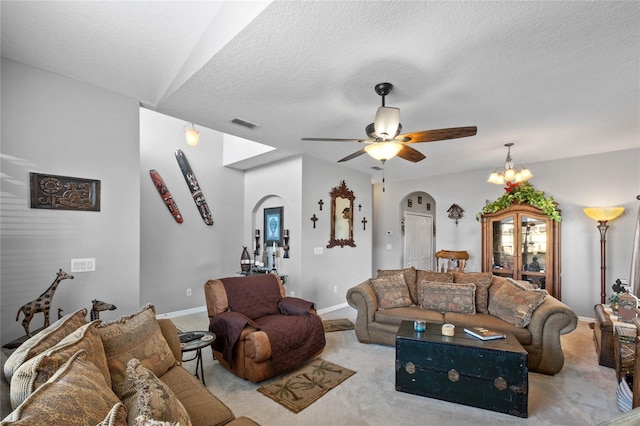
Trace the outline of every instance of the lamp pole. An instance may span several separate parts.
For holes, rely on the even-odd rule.
[[[600,237],[601,265],[601,303],[605,305],[606,299],[606,232],[609,227],[606,220],[601,220],[597,226],[600,233]]]

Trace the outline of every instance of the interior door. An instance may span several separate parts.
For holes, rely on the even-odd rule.
[[[404,257],[404,268],[413,266],[414,268],[424,270],[433,270],[433,217],[429,215],[425,215],[407,212],[405,212]]]

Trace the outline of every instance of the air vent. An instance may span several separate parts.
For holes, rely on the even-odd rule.
[[[255,124],[239,118],[233,118],[235,119],[230,120],[231,123],[248,128],[249,129],[253,129],[256,127],[258,127],[259,126]]]
[[[371,169],[378,171],[383,170],[381,167],[377,166],[372,166]]]

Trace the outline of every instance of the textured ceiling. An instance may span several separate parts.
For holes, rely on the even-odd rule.
[[[386,162],[386,180],[399,180],[467,170],[489,170],[502,164],[506,155],[505,142],[515,142],[512,154],[517,164],[640,147],[640,2],[453,2],[367,1],[331,2],[294,1],[272,2],[49,2],[1,1],[2,56],[139,99],[146,107],[216,130],[276,147],[273,151],[235,165],[243,169],[303,152],[333,162],[361,148],[357,143],[301,142],[302,137],[364,138],[364,127],[372,122],[381,98],[372,90],[377,82],[388,81],[395,85],[386,105],[400,108],[404,132],[473,125],[479,127],[476,137],[413,145],[428,157],[416,165],[397,158]],[[343,164],[379,176],[371,167],[381,164],[365,155]],[[236,117],[259,125],[252,131],[228,122]]]

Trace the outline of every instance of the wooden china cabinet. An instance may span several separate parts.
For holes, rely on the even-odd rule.
[[[515,204],[510,207],[494,213],[485,213],[482,217],[482,272],[490,271],[495,275],[531,282],[547,290],[549,294],[561,301],[560,235],[560,222],[550,219],[537,208],[526,204]]]

